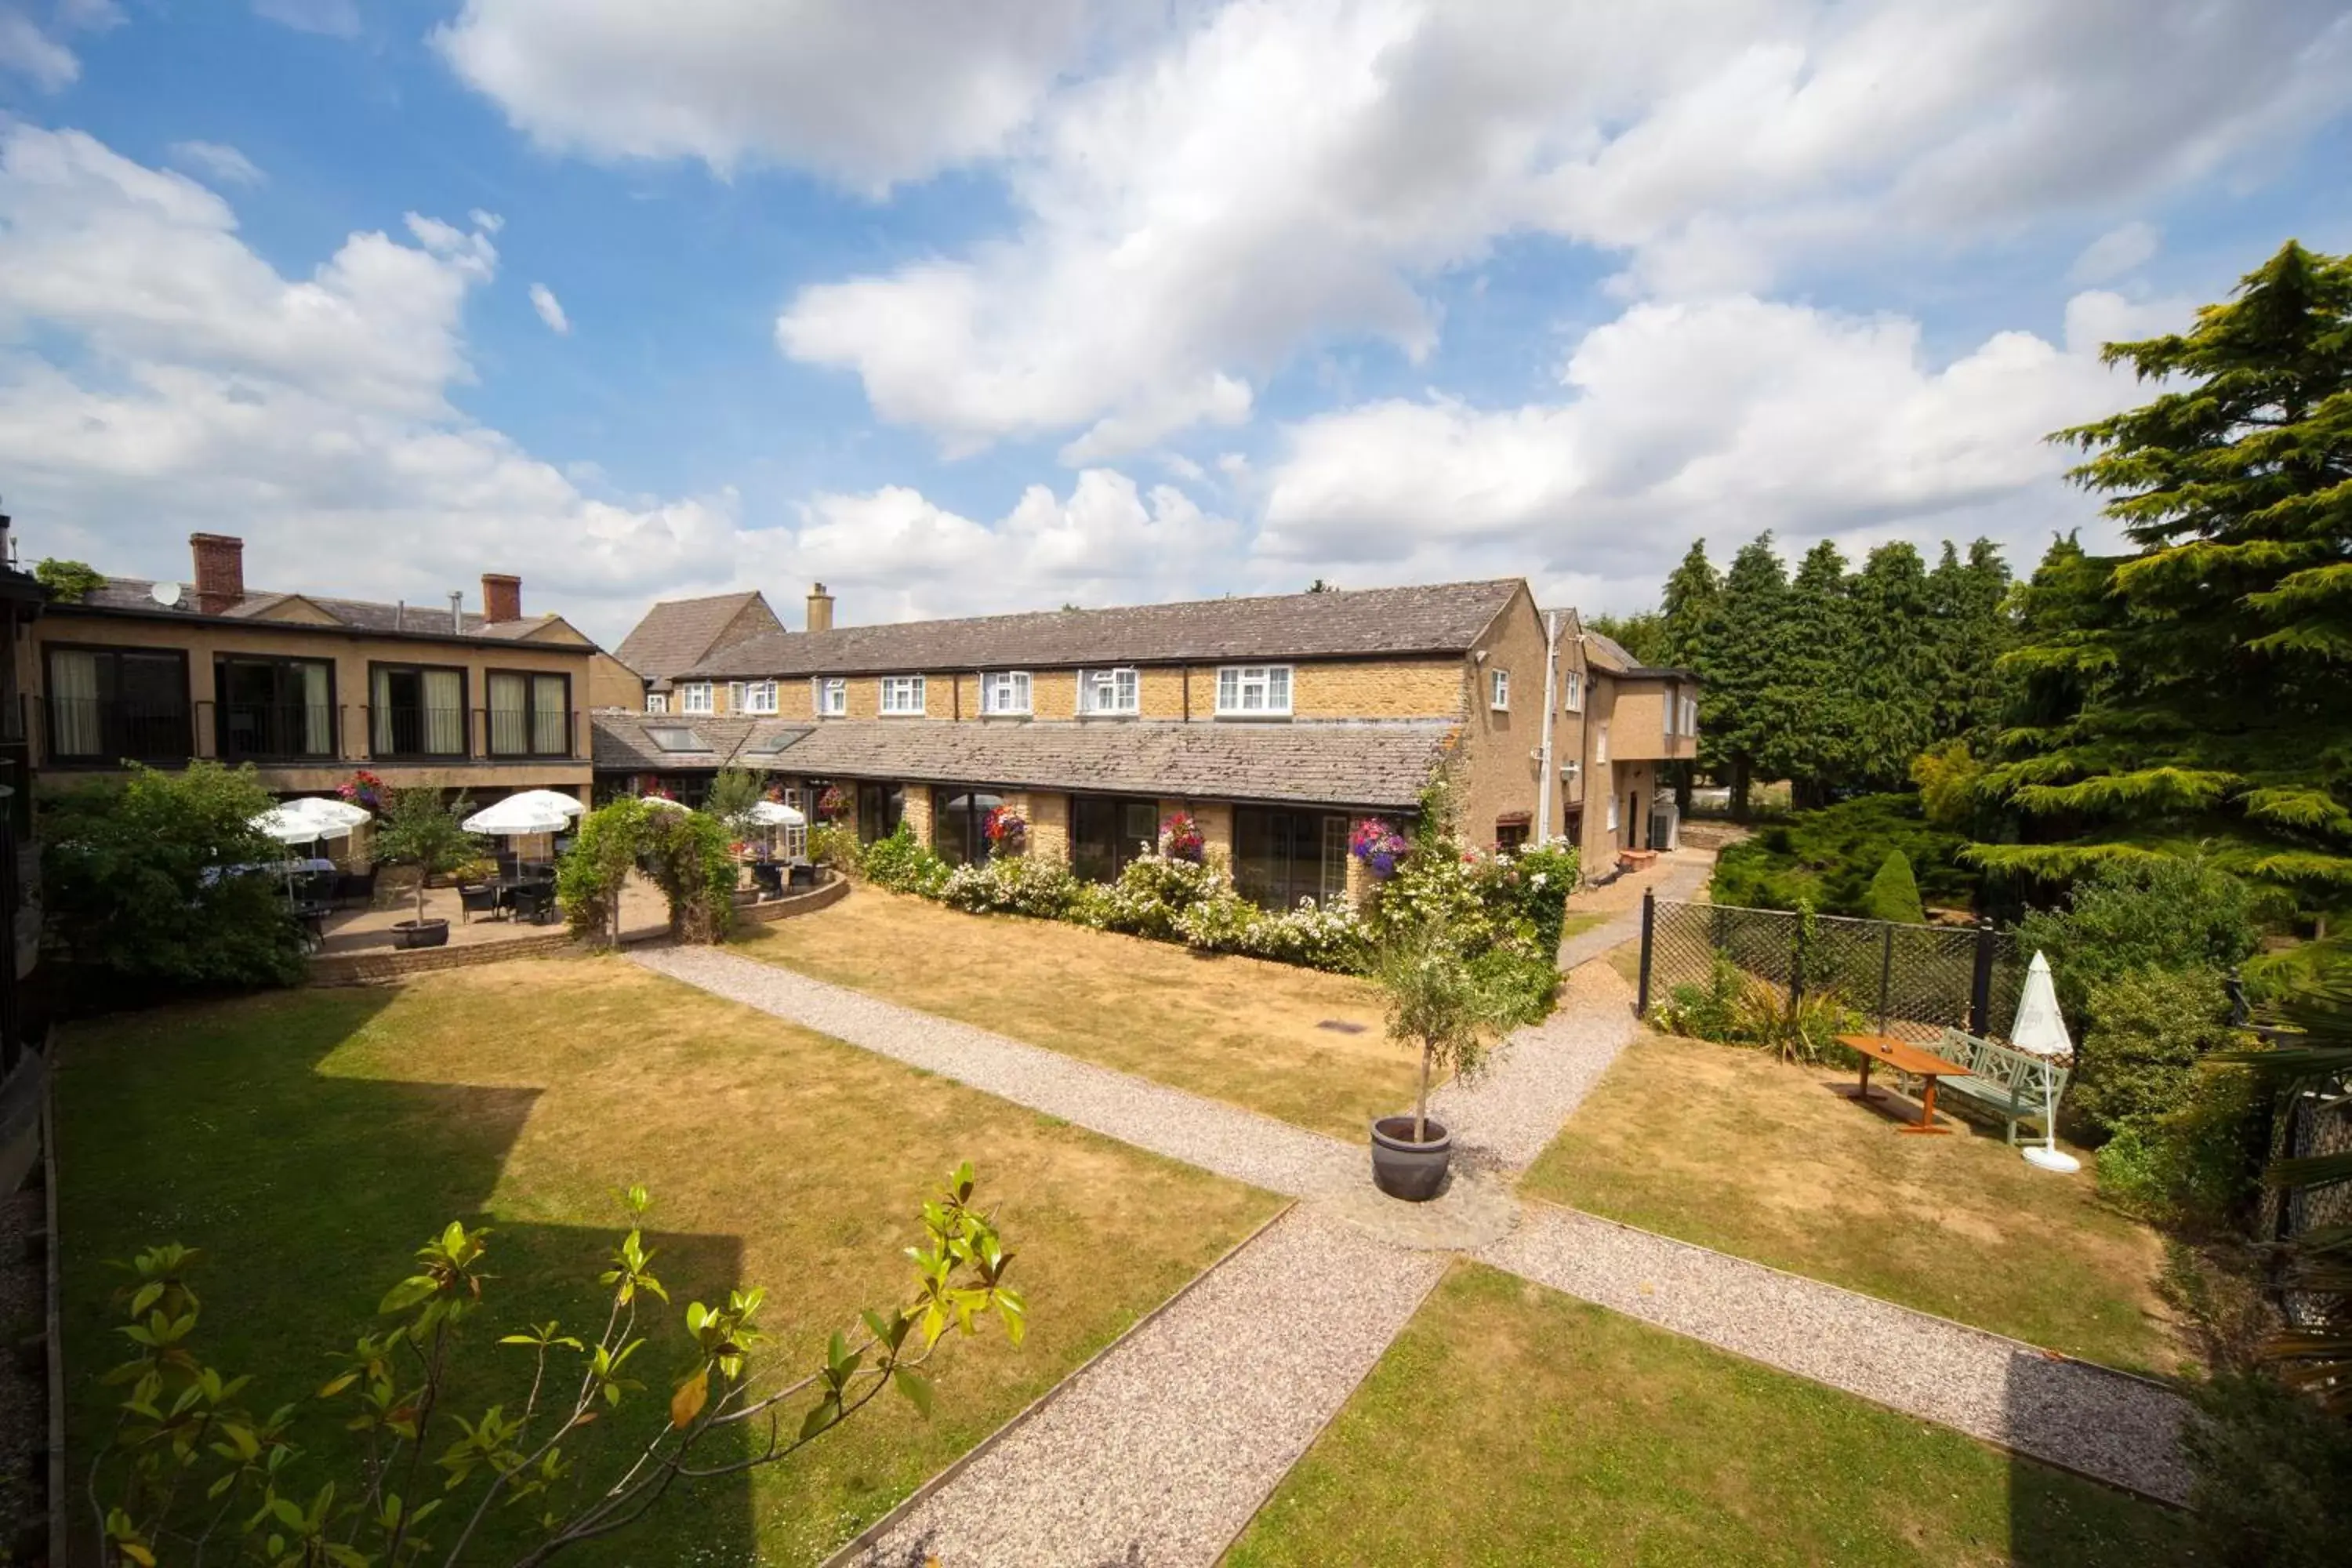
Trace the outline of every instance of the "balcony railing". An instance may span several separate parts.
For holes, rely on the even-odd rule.
[[[461,707],[431,707],[394,706],[371,710],[372,754],[375,759],[408,761],[457,761],[469,755],[467,710]]]
[[[113,766],[124,759],[163,764],[185,763],[194,753],[190,708],[185,703],[156,703],[134,700],[53,697],[47,700],[48,758],[53,764]]]
[[[231,703],[220,704],[217,710],[217,755],[225,762],[301,761],[333,762],[339,757],[335,733],[335,710],[331,705],[303,703]]]
[[[549,710],[491,709],[487,711],[488,754],[498,758],[561,758],[571,752],[572,721],[569,712]]]

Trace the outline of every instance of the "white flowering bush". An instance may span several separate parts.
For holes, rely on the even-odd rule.
[[[1281,913],[1263,916],[1244,932],[1239,951],[1261,958],[1342,973],[1365,973],[1370,965],[1372,941],[1369,925],[1344,899],[1322,906],[1311,899],[1302,899],[1297,908]]]
[[[1252,931],[1269,917],[1256,906],[1227,888],[1181,910],[1171,919],[1176,933],[1188,945],[1206,952],[1245,952]]]
[[[1167,856],[1139,856],[1125,868],[1103,904],[1102,928],[1170,942],[1184,940],[1177,920],[1190,907],[1231,892],[1231,881],[1221,865]]]
[[[1050,856],[1023,856],[995,858],[982,864],[961,864],[948,873],[936,896],[950,906],[971,912],[1011,912],[1043,919],[1062,919],[1079,885],[1062,861]]]

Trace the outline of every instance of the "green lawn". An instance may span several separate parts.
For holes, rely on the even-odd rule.
[[[614,1187],[645,1181],[672,1312],[635,1365],[653,1391],[611,1425],[642,1433],[681,1362],[679,1313],[739,1281],[767,1285],[776,1364],[803,1367],[860,1306],[898,1299],[919,1203],[959,1159],[973,1161],[1016,1258],[1034,1331],[1017,1352],[996,1332],[948,1352],[931,1423],[895,1399],[785,1465],[670,1500],[639,1533],[580,1555],[588,1563],[812,1563],[1009,1417],[1276,1211],[1274,1197],[1143,1153],[666,981],[615,958],[512,963],[424,977],[396,989],[308,990],[127,1016],[72,1028],[58,1081],[66,1295],[77,1449],[85,1454],[111,1406],[92,1375],[115,1358],[107,1261],[163,1238],[205,1248],[203,1346],[215,1365],[257,1373],[256,1405],[307,1400],[424,1237],[453,1216],[492,1226],[489,1303],[463,1362],[468,1407],[520,1397],[521,1353],[489,1342],[525,1321],[603,1321],[593,1278],[617,1230]],[[301,1440],[332,1451],[340,1434],[311,1421]]]
[[[1886,1410],[1487,1269],[1462,1263],[1446,1279],[1228,1555],[1230,1568],[1340,1563],[1484,1564],[2002,1564],[2155,1567],[2191,1563],[2176,1515]]]
[[[1016,916],[972,914],[860,884],[845,901],[815,913],[763,927],[736,945],[748,956],[1351,1141],[1363,1141],[1370,1120],[1412,1104],[1418,1058],[1387,1039],[1378,993],[1367,980]]]
[[[2028,1166],[2000,1135],[1948,1117],[1953,1137],[1904,1136],[1888,1115],[1849,1099],[1853,1073],[1789,1066],[1750,1048],[1640,1034],[1523,1180],[1525,1192],[2076,1355],[2137,1371],[2172,1372],[2180,1356],[2156,1289],[2164,1252],[2157,1234],[2102,1202],[2090,1172],[2063,1177]]]

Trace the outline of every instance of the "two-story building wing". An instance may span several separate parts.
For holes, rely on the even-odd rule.
[[[392,784],[464,790],[485,802],[513,790],[545,787],[589,798],[593,774],[583,704],[594,643],[555,615],[524,616],[518,577],[485,574],[480,611],[465,610],[459,594],[439,606],[393,604],[245,586],[242,542],[233,536],[193,534],[194,581],[181,584],[110,576],[76,602],[53,602],[37,623],[28,697],[41,789],[53,792],[134,762],[167,768],[200,759],[256,765],[264,787],[281,795],[326,793],[364,767]]]
[[[1561,816],[1556,831],[1578,847],[1588,876],[1603,874],[1622,851],[1670,848],[1676,825],[1660,790],[1662,764],[1696,759],[1699,679],[1689,670],[1643,667],[1613,639],[1583,629],[1574,611],[1555,612],[1561,713],[1559,759]]]
[[[676,710],[714,716],[740,710],[741,688],[698,681],[690,697],[677,690],[678,679],[716,652],[753,638],[783,633],[786,629],[760,592],[756,591],[656,603],[619,647],[613,660],[642,682],[633,700],[617,700],[624,688],[608,682],[591,705],[660,713]],[[824,592],[820,584],[811,597],[812,610]]]
[[[1154,839],[1169,814],[1189,811],[1247,893],[1274,907],[1350,888],[1349,833],[1367,816],[1410,818],[1440,758],[1452,755],[1459,831],[1472,843],[1509,846],[1563,833],[1572,817],[1566,790],[1545,777],[1549,758],[1582,758],[1591,700],[1570,706],[1554,660],[1567,656],[1559,622],[1548,625],[1520,579],[835,628],[822,585],[811,597],[811,630],[750,638],[720,649],[672,679],[668,713],[595,715],[598,777],[614,790],[660,787],[690,798],[719,766],[759,767],[812,800],[836,785],[860,836],[871,841],[903,823],[950,861],[983,858],[986,814],[1010,805],[1029,821],[1033,851],[1065,857],[1080,875],[1108,879]],[[1644,840],[1577,819],[1589,857]],[[1599,702],[1645,686],[1628,663],[1593,689]],[[1610,773],[1610,787],[1641,787],[1639,773]]]

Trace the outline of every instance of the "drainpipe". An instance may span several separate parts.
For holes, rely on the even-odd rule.
[[[1556,702],[1557,652],[1559,624],[1557,610],[1544,615],[1547,644],[1544,708],[1540,729],[1538,819],[1539,825],[1535,842],[1540,845],[1550,842],[1553,821],[1552,799],[1555,784],[1555,769],[1553,760],[1553,731]]]

